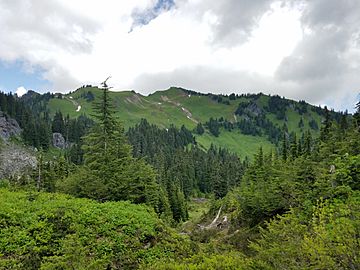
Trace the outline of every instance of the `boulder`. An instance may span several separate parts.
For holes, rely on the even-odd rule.
[[[53,146],[60,149],[65,149],[67,146],[65,139],[61,133],[53,133],[52,139],[53,137],[52,143],[53,141]]]

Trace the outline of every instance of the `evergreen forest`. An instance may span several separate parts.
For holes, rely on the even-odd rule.
[[[30,91],[20,98],[10,93],[0,93],[0,115],[5,123],[15,120],[22,131],[7,138],[0,138],[0,163],[11,146],[25,149],[35,158],[34,167],[17,175],[6,175],[0,165],[0,269],[360,269],[360,102],[354,104],[356,113],[340,112],[310,105],[304,101],[297,102],[278,96],[268,96],[263,94],[223,95],[205,94],[183,89],[173,88],[144,97],[134,92],[114,93],[105,84],[100,88],[87,85],[67,94],[40,94]],[[61,138],[62,146],[55,146],[54,137]]]

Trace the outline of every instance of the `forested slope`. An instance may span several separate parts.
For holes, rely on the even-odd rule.
[[[358,103],[358,111],[350,122],[343,122],[339,125],[327,118],[321,129],[320,140],[300,148],[293,144],[283,150],[281,155],[266,153],[259,149],[254,161],[243,176],[239,186],[228,193],[224,198],[213,203],[212,209],[202,222],[209,223],[210,218],[221,212],[217,223],[210,228],[195,225],[190,232],[192,240],[203,244],[205,248],[195,256],[175,263],[165,260],[152,268],[155,269],[218,269],[219,265],[233,269],[359,269],[360,241],[359,242],[360,223],[360,107]]]
[[[110,92],[110,97],[113,101],[115,116],[121,120],[126,129],[137,124],[143,119],[162,128],[168,128],[173,125],[179,128],[183,125],[197,136],[197,141],[208,150],[212,143],[219,147],[230,148],[243,158],[252,156],[255,152],[256,147],[259,143],[267,150],[273,149],[281,140],[283,132],[293,133],[300,137],[309,129],[315,137],[319,135],[319,128],[325,113],[324,109],[310,105],[303,101],[296,102],[277,96],[269,96],[262,94],[222,95],[204,94],[180,88],[173,88],[156,92],[148,96],[144,96],[133,91]],[[31,92],[22,97],[33,109],[46,114],[52,119],[59,111],[64,118],[74,119],[85,115],[92,118],[93,112],[93,104],[101,95],[101,89],[90,86],[85,86],[67,94],[47,94],[41,95]],[[339,121],[341,114],[332,112],[333,118]]]
[[[41,106],[5,95],[6,104],[12,103],[5,112],[19,119],[24,115],[34,121],[22,122],[22,138],[10,138],[20,146],[24,142],[33,147],[37,157],[36,169],[26,175],[0,180],[0,229],[0,266],[6,269],[114,269],[118,268],[173,269],[357,269],[359,265],[360,246],[359,242],[360,107],[353,116],[318,109],[323,120],[316,133],[304,129],[301,135],[290,130],[290,122],[280,132],[274,121],[280,121],[289,108],[276,96],[272,102],[283,104],[276,112],[276,120],[270,121],[257,104],[265,101],[264,96],[259,95],[256,102],[248,101],[237,105],[237,122],[233,123],[224,118],[211,118],[203,125],[198,123],[193,131],[183,125],[172,125],[162,128],[144,119],[126,131],[119,120],[111,92],[105,87],[92,105],[92,118],[83,115],[78,118],[65,117],[57,110],[53,117]],[[198,138],[205,135],[220,139],[225,129],[227,133],[266,132],[268,141],[277,137],[277,148],[268,149],[257,145],[253,159],[240,158],[230,150],[210,144],[207,149],[198,143]],[[70,144],[68,148],[56,151],[36,135],[39,130],[30,134],[25,131],[37,119],[54,132],[64,134]],[[194,199],[207,201],[211,208],[199,219],[189,220],[189,203]],[[34,95],[42,101],[41,95]],[[42,112],[36,116],[35,110]]]

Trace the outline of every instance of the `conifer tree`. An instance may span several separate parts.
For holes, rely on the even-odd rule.
[[[127,142],[122,125],[114,118],[111,102],[109,95],[109,90],[105,80],[102,98],[99,102],[96,102],[94,110],[96,113],[97,123],[88,135],[84,137],[84,165],[79,167],[78,171],[67,180],[69,187],[67,191],[81,197],[87,197],[101,201],[117,200],[129,200],[135,203],[146,203],[156,208],[158,204],[158,188],[155,179],[155,173],[151,166],[140,160],[133,158],[131,154],[131,147]]]
[[[226,195],[228,188],[228,184],[224,175],[221,175],[219,164],[220,163],[215,162],[214,163],[212,166],[212,171],[210,175],[210,178],[213,186],[213,190],[215,195],[215,198],[218,199],[223,197]]]
[[[306,155],[310,155],[312,151],[312,139],[311,132],[308,130],[305,135],[304,144],[304,152]]]
[[[52,131],[53,133],[57,132],[60,133],[65,136],[65,124],[61,111],[57,111],[54,116],[52,123]]]
[[[348,121],[348,113],[346,110],[345,112],[341,114],[340,125],[340,131],[343,133],[347,130],[349,126]]]
[[[283,135],[282,148],[282,157],[283,161],[286,161],[288,156],[288,145],[286,132],[285,131]]]
[[[259,168],[263,166],[264,164],[264,157],[263,150],[262,146],[261,146],[258,151],[258,152],[255,156],[255,161],[254,163],[257,168]]]
[[[200,135],[202,135],[205,131],[202,124],[200,123],[202,122],[199,122],[196,127],[195,130],[196,133]]]
[[[332,125],[330,112],[329,111],[325,105],[324,111],[325,109],[325,118],[323,122],[323,126],[321,128],[320,135],[320,139],[323,141],[327,140],[330,132],[331,125]]]
[[[360,131],[360,100],[356,105],[356,109],[357,109],[356,113],[354,115],[355,121],[359,131]]]
[[[298,151],[297,140],[295,132],[292,137],[292,141],[290,147],[291,159],[294,160],[298,155]]]

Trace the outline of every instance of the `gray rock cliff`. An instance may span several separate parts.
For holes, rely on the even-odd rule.
[[[37,164],[37,160],[35,156],[29,151],[21,146],[16,145],[7,143],[2,143],[0,151],[0,179],[16,179],[19,177],[26,175],[36,168]]]
[[[16,120],[6,116],[3,112],[0,111],[0,138],[1,138],[6,141],[7,140],[12,136],[15,136],[20,135],[21,131],[21,129]]]

